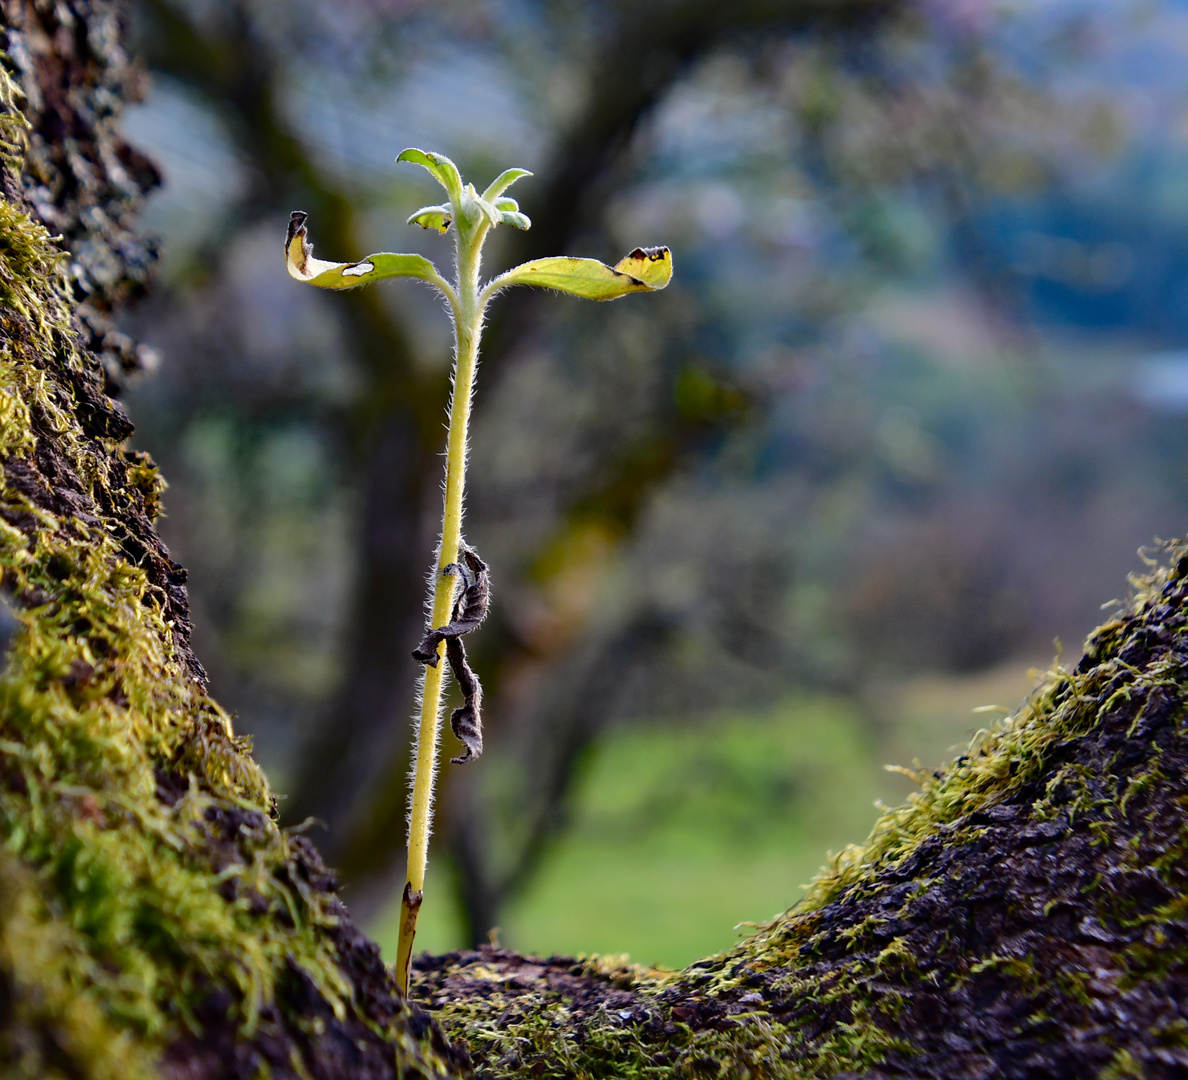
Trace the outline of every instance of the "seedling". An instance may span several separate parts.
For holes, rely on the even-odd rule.
[[[471,399],[485,307],[499,291],[518,284],[545,287],[592,300],[614,300],[629,293],[662,290],[671,279],[672,265],[668,247],[637,248],[614,267],[590,258],[554,257],[532,260],[480,283],[480,252],[490,228],[503,224],[526,231],[531,222],[505,190],[530,172],[515,168],[504,170],[480,196],[472,184],[463,185],[457,166],[443,155],[407,148],[396,160],[422,165],[446,190],[448,201],[416,211],[407,221],[444,234],[453,227],[456,250],[456,275],[450,284],[430,260],[418,254],[376,253],[354,263],[337,263],[314,259],[306,230],[306,213],[292,213],[286,243],[287,270],[294,279],[327,289],[351,289],[389,277],[410,277],[429,282],[443,294],[453,315],[456,346],[448,430],[443,523],[432,575],[431,622],[413,657],[423,664],[410,802],[407,878],[403,893],[396,977],[407,994],[411,953],[423,891],[436,764],[445,655],[464,695],[464,703],[451,717],[452,728],[466,749],[457,763],[476,759],[482,750],[480,685],[466,662],[461,636],[479,627],[489,604],[488,567],[462,539],[463,496]]]

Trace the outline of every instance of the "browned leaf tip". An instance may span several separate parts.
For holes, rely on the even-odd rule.
[[[288,225],[285,246],[287,252],[289,246],[299,231],[303,230],[309,215],[301,211],[292,211]]]

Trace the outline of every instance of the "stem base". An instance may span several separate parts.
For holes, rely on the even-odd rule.
[[[413,891],[411,882],[406,882],[402,896],[399,938],[396,967],[397,982],[406,999],[409,993],[411,960],[412,951],[418,917],[423,899],[423,891]]]

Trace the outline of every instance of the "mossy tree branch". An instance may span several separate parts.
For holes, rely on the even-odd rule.
[[[493,949],[423,960],[413,993],[436,1011],[447,1030],[469,1045],[479,1066],[503,1075],[544,1077],[749,1076],[780,1078],[845,1077],[1174,1077],[1188,1065],[1183,989],[1188,962],[1184,917],[1188,880],[1188,543],[1168,547],[1167,564],[1139,582],[1131,612],[1098,628],[1074,670],[1052,670],[1015,715],[976,737],[969,751],[941,772],[920,774],[918,794],[877,822],[867,842],[836,857],[799,905],[729,950],[674,973],[563,958],[540,961]]]

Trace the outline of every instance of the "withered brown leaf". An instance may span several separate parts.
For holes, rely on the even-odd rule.
[[[450,720],[452,731],[465,747],[463,755],[451,759],[451,763],[465,763],[480,757],[483,747],[481,716],[482,689],[478,679],[468,664],[461,637],[477,629],[486,618],[490,603],[490,589],[488,568],[474,549],[462,543],[459,553],[460,562],[449,564],[441,570],[443,574],[457,576],[464,586],[455,601],[449,623],[445,626],[429,630],[411,655],[419,662],[435,668],[438,662],[437,647],[444,640],[446,644],[446,657],[464,698],[464,704],[452,712]]]

